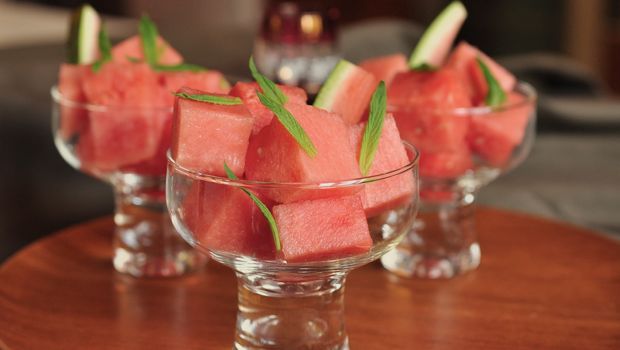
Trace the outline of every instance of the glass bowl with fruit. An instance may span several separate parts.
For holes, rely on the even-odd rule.
[[[402,138],[417,147],[420,152],[420,214],[411,232],[396,249],[382,257],[383,266],[399,275],[432,278],[449,278],[477,268],[481,260],[481,252],[476,233],[474,219],[474,200],[480,188],[522,163],[530,152],[535,138],[536,112],[536,93],[530,85],[519,81],[507,70],[477,48],[463,41],[452,49],[452,44],[467,15],[465,7],[459,2],[453,2],[441,12],[424,33],[408,60],[401,54],[375,58],[360,63],[361,68],[388,83],[388,111],[393,114]]]
[[[135,276],[173,276],[194,270],[202,265],[204,258],[183,241],[174,230],[165,206],[165,192],[166,152],[170,145],[170,140],[174,92],[181,86],[189,86],[213,92],[228,92],[229,86],[221,73],[185,63],[180,54],[158,35],[154,24],[145,16],[140,22],[139,34],[112,46],[98,15],[92,7],[85,5],[77,10],[72,20],[68,60],[60,66],[58,85],[52,88],[53,107],[52,112],[54,141],[61,155],[72,167],[113,185],[116,205],[114,219],[116,225],[113,248],[113,264],[117,271]]]
[[[385,112],[386,104],[385,86],[380,84],[371,98],[367,122],[348,126],[342,116],[307,104],[300,89],[278,86],[261,75],[251,63],[251,70],[258,83],[238,83],[230,95],[214,94],[183,88],[177,93],[166,190],[168,207],[175,227],[188,242],[217,261],[233,269],[238,277],[238,311],[234,349],[346,349],[348,342],[344,325],[343,302],[345,277],[349,271],[375,260],[398,244],[412,225],[417,209],[417,150],[400,139],[393,117]]]

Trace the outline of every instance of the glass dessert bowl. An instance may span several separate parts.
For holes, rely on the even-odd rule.
[[[173,276],[185,273],[200,267],[204,262],[204,257],[193,250],[175,231],[165,206],[165,180],[166,158],[165,153],[169,146],[172,107],[149,107],[105,106],[74,101],[61,94],[57,87],[53,87],[51,93],[53,101],[52,120],[54,142],[61,155],[72,167],[112,185],[115,197],[115,226],[113,264],[117,271],[135,276]]]
[[[344,284],[348,272],[372,261],[396,246],[410,229],[417,211],[417,151],[411,146],[406,145],[408,164],[383,174],[344,181],[313,183],[280,183],[233,179],[215,176],[189,170],[180,166],[169,154],[167,182],[167,203],[173,223],[184,239],[200,251],[234,270],[238,278],[238,311],[234,349],[348,349],[348,340],[344,325]],[[369,186],[384,187],[394,180],[409,181],[412,190],[396,202],[392,202],[368,212],[362,206],[360,192]],[[278,237],[264,214],[248,193],[260,199],[273,215]]]
[[[484,106],[447,109],[418,107],[405,104],[388,104],[388,111],[393,113],[403,139],[415,144],[420,151],[420,212],[411,231],[396,249],[383,256],[381,262],[389,270],[403,277],[449,278],[477,268],[481,261],[481,250],[477,238],[474,219],[474,201],[479,190],[501,175],[515,168],[525,160],[531,149],[535,138],[536,112],[536,93],[530,85],[520,82],[508,96],[507,102],[497,107]]]

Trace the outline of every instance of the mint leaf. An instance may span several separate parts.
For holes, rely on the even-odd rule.
[[[265,217],[269,224],[272,234],[276,250],[277,252],[282,250],[279,232],[275,219],[271,213],[268,208],[260,199],[247,189],[243,187],[238,187],[248,195],[257,206],[262,213]],[[228,164],[224,163],[224,168],[228,178],[232,180],[238,180],[238,178],[227,165]]]
[[[431,72],[436,70],[436,67],[434,67],[426,63],[423,63],[411,69],[415,71],[426,72]]]
[[[256,67],[254,62],[253,57],[250,57],[249,64],[249,68],[252,75],[254,79],[258,84],[263,92],[269,99],[281,104],[285,104],[288,99],[286,95],[279,89],[275,83],[260,73]]]
[[[184,99],[188,99],[201,102],[204,102],[221,105],[239,105],[244,103],[240,98],[236,97],[221,96],[206,94],[196,94],[178,93],[174,94],[174,95]]]
[[[308,156],[313,157],[317,155],[317,150],[309,136],[289,111],[280,103],[270,98],[264,93],[258,92],[257,95],[262,104],[272,111],[275,114],[279,121],[293,137]]]
[[[106,30],[103,26],[102,26],[99,32],[98,39],[98,43],[100,54],[100,58],[94,62],[91,68],[95,73],[99,71],[104,64],[112,60],[112,55],[111,51],[112,45]]]
[[[201,66],[193,64],[185,63],[179,63],[181,64],[173,65],[156,65],[153,69],[157,71],[170,72],[179,72],[183,71],[198,72],[207,71],[207,69]]]
[[[139,27],[139,31],[142,43],[144,56],[146,61],[150,66],[155,67],[158,61],[159,55],[157,48],[157,41],[158,31],[155,24],[150,19],[145,13],[140,20]]]
[[[370,103],[370,108],[368,121],[365,128],[362,140],[359,161],[360,171],[365,177],[370,169],[376,153],[381,135],[386,111],[386,89],[384,81],[381,81],[372,96]]]
[[[488,67],[479,56],[476,59],[479,66],[482,71],[488,86],[488,90],[487,94],[485,98],[485,104],[488,106],[495,107],[501,105],[505,101],[507,97],[501,86],[495,78]]]

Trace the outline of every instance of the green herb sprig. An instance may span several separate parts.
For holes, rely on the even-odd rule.
[[[272,233],[273,238],[276,251],[282,251],[281,242],[278,228],[275,219],[270,211],[266,205],[255,195],[244,187],[238,187],[248,195],[257,206],[268,222]],[[228,178],[232,180],[238,180],[238,178],[228,166],[225,162],[224,164],[224,168]]]
[[[488,67],[480,57],[475,58],[484,76],[487,83],[488,89],[487,94],[485,98],[485,104],[488,106],[495,107],[501,105],[505,101],[507,97],[504,91],[501,86],[493,75]]]
[[[258,71],[255,64],[252,55],[249,60],[249,68],[252,75],[254,79],[258,84],[261,88],[263,93],[270,99],[282,105],[286,103],[288,99],[286,95],[279,89],[275,83],[266,77]]]
[[[240,98],[236,97],[226,96],[220,96],[208,94],[198,94],[178,93],[174,93],[175,96],[186,99],[220,105],[226,105],[230,106],[243,104],[243,102]]]
[[[381,81],[372,96],[370,104],[368,121],[365,128],[361,144],[360,156],[359,157],[359,164],[362,175],[366,176],[371,167],[373,161],[378,147],[383,127],[386,110],[386,89],[384,81]]]
[[[276,84],[258,71],[255,65],[252,56],[249,61],[249,67],[252,75],[260,87],[262,91],[257,93],[258,97],[262,104],[274,113],[279,121],[297,142],[308,156],[313,157],[317,156],[317,150],[309,136],[291,113],[286,109],[284,105],[287,101],[287,97]]]
[[[100,54],[100,58],[92,64],[92,68],[93,72],[98,72],[104,64],[112,60],[112,55],[111,51],[112,45],[106,30],[105,27],[102,26],[99,32],[98,39],[98,43]]]
[[[161,65],[159,64],[155,65],[154,70],[158,71],[167,72],[179,72],[183,71],[198,72],[202,72],[207,71],[207,69],[199,65],[187,63],[179,63],[181,64],[171,65]]]
[[[152,67],[156,67],[159,57],[159,53],[157,49],[157,43],[158,31],[156,26],[154,22],[150,19],[148,15],[144,14],[141,18],[139,24],[139,32],[143,48],[143,51],[146,62]]]

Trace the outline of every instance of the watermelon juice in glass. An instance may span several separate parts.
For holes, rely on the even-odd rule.
[[[449,278],[474,269],[480,264],[481,254],[474,225],[474,200],[479,189],[518,165],[527,157],[534,140],[536,117],[536,94],[532,87],[516,80],[513,75],[476,48],[465,42],[460,43],[450,52],[451,44],[467,14],[461,2],[453,2],[439,15],[423,35],[408,61],[402,54],[376,58],[360,63],[361,67],[374,74],[377,78],[389,81],[387,110],[393,114],[402,138],[420,149],[420,214],[407,238],[394,250],[382,257],[383,266],[398,275],[431,278]]]
[[[173,92],[183,85],[193,86],[209,91],[228,92],[227,84],[220,72],[198,70],[195,66],[183,64],[181,56],[157,34],[153,24],[145,17],[141,22],[141,35],[129,38],[115,46],[111,47],[100,24],[99,17],[90,6],[84,6],[77,11],[73,20],[74,32],[70,41],[75,47],[69,59],[60,69],[58,86],[52,88],[53,110],[53,132],[55,144],[63,157],[72,167],[113,185],[115,198],[115,227],[113,265],[117,271],[135,276],[174,276],[199,268],[204,262],[204,257],[182,240],[175,231],[165,206],[165,192],[166,152],[170,144],[171,122],[174,99]],[[149,32],[151,44],[158,48],[157,65],[146,63],[147,50],[143,50],[144,42],[149,40]],[[89,33],[100,48],[91,52],[87,51]],[[180,69],[194,67],[195,71]],[[143,30],[145,25],[151,30]]]
[[[257,83],[237,83],[230,95],[209,94],[191,89],[180,89],[175,107],[172,145],[168,160],[167,203],[174,225],[187,241],[215,260],[233,269],[238,277],[238,308],[234,349],[348,349],[348,340],[344,326],[343,303],[345,279],[349,271],[375,260],[398,244],[412,225],[417,207],[417,150],[401,141],[393,116],[385,114],[385,88],[381,84],[373,96],[369,121],[349,126],[340,115],[306,104],[304,90],[276,86],[250,65]]]

